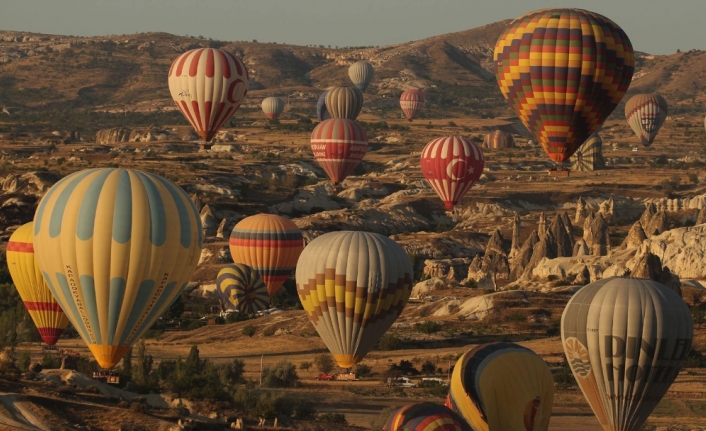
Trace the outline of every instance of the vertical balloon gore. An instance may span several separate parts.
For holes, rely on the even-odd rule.
[[[374,75],[374,70],[373,66],[369,63],[364,61],[357,61],[350,66],[348,72],[350,78],[353,83],[357,89],[361,91],[365,91],[372,80]]]
[[[408,121],[411,121],[417,118],[425,106],[426,102],[425,94],[421,90],[415,89],[409,89],[404,91],[400,97],[400,105],[403,112]]]
[[[261,106],[263,111],[268,119],[272,120],[277,119],[281,115],[285,108],[285,104],[283,100],[278,97],[269,97],[264,99]]]
[[[258,272],[249,266],[242,264],[232,264],[226,266],[219,271],[216,284],[219,297],[224,308],[246,314],[252,314],[269,308],[270,304],[270,298],[268,293],[267,286]]]
[[[515,143],[512,134],[501,130],[494,130],[485,136],[483,143],[483,148],[494,149],[500,149],[515,148]]]
[[[325,106],[332,118],[355,120],[358,116],[363,106],[363,95],[361,91],[354,87],[334,87],[327,92],[325,98]]]
[[[311,146],[313,155],[335,185],[343,181],[355,168],[362,160],[367,152],[368,145],[366,132],[359,123],[348,119],[333,118],[323,121],[316,126],[311,135]]]

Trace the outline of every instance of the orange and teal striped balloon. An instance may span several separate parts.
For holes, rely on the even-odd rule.
[[[423,402],[421,403],[408,405],[401,408],[392,413],[382,430],[386,431],[473,431],[461,416],[444,406],[430,402]]]
[[[167,309],[183,290],[197,266],[202,246],[202,228],[199,214],[191,199],[178,185],[160,176],[135,170],[102,168],[76,172],[62,179],[49,190],[40,202],[34,218],[34,240],[38,265],[53,295],[102,368],[112,368],[141,336]]]
[[[266,214],[258,214],[244,219],[233,228],[229,242],[229,246],[234,263],[240,263],[250,266],[258,272],[266,284],[270,297],[274,296],[286,279],[290,277],[296,267],[297,261],[304,247],[302,232],[291,220],[276,215]]]
[[[21,226],[11,235],[7,245],[6,256],[10,274],[23,302],[44,342],[48,345],[55,345],[69,321],[62,309],[55,299],[47,285],[37,264],[33,243],[33,223],[30,222]]]
[[[262,310],[268,309],[270,305],[270,299],[266,284],[258,273],[252,268],[243,264],[229,264],[219,271],[217,278],[217,292],[224,308],[231,310],[235,310],[241,313],[252,314]]]
[[[630,84],[634,70],[634,53],[630,40],[620,27],[604,16],[581,9],[545,9],[528,13],[512,21],[496,43],[494,54],[495,72],[500,90],[527,128],[537,139],[549,157],[559,164],[566,161],[590,135],[598,129],[623,98]]]

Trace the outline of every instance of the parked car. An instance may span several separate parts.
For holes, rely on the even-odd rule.
[[[316,381],[317,380],[322,381],[332,381],[335,379],[333,375],[328,374],[324,373],[320,373],[315,376]]]
[[[415,383],[410,379],[406,377],[399,377],[397,378],[388,378],[387,382],[388,386],[392,386],[410,388],[416,388],[417,384]]]

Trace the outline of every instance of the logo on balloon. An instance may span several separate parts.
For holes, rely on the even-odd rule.
[[[571,337],[565,340],[565,351],[572,370],[577,375],[582,378],[587,378],[591,373],[591,368],[590,359],[586,348],[576,337]]]

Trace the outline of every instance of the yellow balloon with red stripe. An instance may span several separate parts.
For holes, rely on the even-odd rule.
[[[18,228],[11,236],[7,245],[7,262],[10,274],[20,296],[44,342],[48,345],[55,345],[69,321],[65,314],[47,286],[37,264],[34,250],[32,229],[34,224],[30,222]]]

